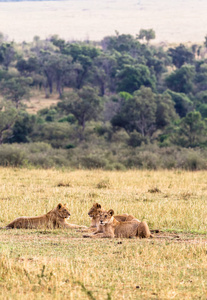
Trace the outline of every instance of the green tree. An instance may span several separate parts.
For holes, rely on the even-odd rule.
[[[176,113],[175,108],[175,104],[171,97],[168,93],[165,92],[165,93],[157,95],[157,101],[156,120],[156,125],[157,129],[165,129],[163,128],[171,124],[174,120],[179,118],[179,117]]]
[[[166,90],[166,94],[167,92],[171,97],[172,99],[175,104],[175,108],[176,112],[181,118],[186,116],[187,113],[191,111],[193,107],[193,103],[192,102],[188,97],[186,94],[182,93],[177,93],[170,90]]]
[[[140,90],[134,92],[133,97],[123,101],[119,111],[111,120],[113,127],[121,127],[125,129],[127,133],[135,131],[139,132],[143,137],[147,136],[151,136],[156,129],[156,117],[157,103],[155,95],[150,88],[142,87],[141,86]]]
[[[10,143],[27,143],[31,141],[30,136],[34,128],[36,120],[36,116],[35,115],[31,115],[24,111],[20,111],[19,113],[18,111],[18,117],[17,115],[16,120],[12,128],[12,135],[10,139],[9,140]]]
[[[16,66],[17,70],[19,71],[22,76],[27,76],[25,77],[32,76],[30,75],[34,72],[39,72],[41,67],[37,57],[33,56],[32,56],[27,59],[23,58],[21,58],[17,61]]]
[[[153,89],[154,91],[155,87],[155,83],[156,79],[152,76],[151,75],[149,70],[147,66],[142,65],[138,65],[134,66],[130,65],[125,65],[122,70],[120,70],[117,74],[116,79],[117,77],[117,91],[125,91],[131,93],[132,93],[137,90],[142,86],[149,87]]]
[[[206,118],[207,120],[207,104],[205,103],[201,104],[198,108],[198,112],[199,111],[202,117],[202,118]]]
[[[30,95],[30,86],[28,86],[32,83],[32,79],[31,78],[17,77],[13,77],[9,79],[8,80],[4,79],[1,84],[1,86],[2,92],[6,99],[8,99],[12,101],[15,105],[17,109],[18,109],[21,103],[21,100],[26,99],[28,100]]]
[[[78,43],[67,43],[63,49],[62,48],[62,53],[66,55],[70,55],[71,56],[73,60],[72,61],[74,64],[74,69],[77,75],[76,78],[76,88],[79,89],[83,87],[83,85],[87,83],[88,75],[89,72],[92,67],[94,59],[98,56],[100,55],[100,51],[101,50],[96,47],[89,45]]]
[[[101,42],[101,43],[103,50],[115,50],[119,52],[132,52],[136,49],[138,49],[141,47],[140,42],[137,41],[132,35],[128,34],[121,34],[121,36],[118,32],[115,36],[108,36],[104,38]]]
[[[86,122],[97,119],[99,116],[102,109],[102,103],[101,99],[98,95],[97,91],[91,87],[87,86],[86,86],[75,93],[76,92],[71,92],[65,95],[64,99],[60,102],[58,103],[58,107],[62,110],[68,114],[73,114],[77,120],[78,124],[81,128],[81,131],[80,138],[83,138],[83,133],[85,129]]]
[[[91,83],[95,84],[99,87],[100,91],[100,95],[104,97],[106,90],[110,91],[114,91],[115,89],[115,77],[117,66],[117,61],[115,57],[111,55],[111,56],[104,54],[102,54],[94,59],[93,67],[92,67],[90,76],[91,78]]]
[[[207,89],[207,64],[204,60],[203,62],[199,62],[198,66],[197,64],[195,79],[194,80],[195,85],[195,89],[197,92],[206,91]]]
[[[16,109],[10,106],[6,106],[2,103],[1,102],[0,109],[0,144],[2,144],[5,140],[9,139],[12,135],[12,128],[16,120],[17,114],[17,113]]]
[[[144,40],[144,38],[147,42],[148,44],[150,40],[155,39],[156,35],[154,30],[152,29],[140,29],[138,36],[137,34],[137,39],[139,39]]]
[[[4,42],[0,44],[0,64],[2,64],[6,71],[8,69],[10,65],[17,57],[17,52],[14,46],[14,43],[12,42]]]
[[[171,73],[166,79],[166,81],[167,87],[174,91],[179,93],[183,93],[187,94],[191,92],[193,89],[193,81],[195,77],[195,67],[191,65],[184,65],[179,69]]]
[[[194,55],[192,51],[192,50],[187,49],[183,44],[180,44],[179,46],[174,49],[175,48],[169,48],[168,53],[168,55],[172,57],[172,61],[174,65],[178,68],[179,68],[183,65],[187,63],[188,64],[192,64],[194,61]]]
[[[173,138],[173,142],[180,145],[184,147],[193,147],[200,146],[201,143],[206,142],[207,138],[206,137],[207,130],[206,123],[202,120],[200,112],[194,111],[189,113],[188,113],[185,118],[182,119],[179,128],[176,135]]]

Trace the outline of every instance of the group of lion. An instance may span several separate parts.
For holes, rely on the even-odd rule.
[[[112,238],[116,237],[123,238],[131,238],[133,237],[146,238],[153,237],[146,222],[142,222],[140,221],[132,215],[126,214],[114,215],[114,211],[111,209],[107,211],[103,209],[99,203],[95,203],[89,211],[88,214],[91,219],[91,226],[89,227],[67,223],[66,220],[70,217],[70,213],[66,206],[59,203],[56,207],[44,215],[35,217],[21,217],[17,218],[10,223],[5,227],[6,229],[13,228],[18,228],[31,229],[43,227],[50,228],[73,228],[80,229],[85,232],[88,232],[88,234],[84,234],[83,237],[96,238]]]

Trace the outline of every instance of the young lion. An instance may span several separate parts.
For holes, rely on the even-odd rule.
[[[70,217],[70,213],[66,207],[66,205],[63,206],[60,202],[55,209],[53,209],[46,214],[41,216],[33,217],[25,217],[25,216],[17,218],[7,225],[5,228],[9,229],[10,228],[18,228],[18,229],[22,228],[27,229],[31,229],[43,227],[50,228],[88,228],[85,226],[81,226],[67,223],[65,219],[69,218]]]
[[[140,222],[140,221],[136,219],[132,219],[131,221],[120,222],[116,220],[113,216],[115,212],[111,209],[108,211],[101,211],[99,214],[99,223],[102,227],[104,232],[90,235],[85,235],[82,237],[101,238],[112,238],[116,237],[123,238],[129,238],[133,237],[146,238],[153,237],[150,231],[146,222]]]
[[[100,223],[99,220],[99,216],[102,211],[105,211],[101,208],[101,204],[97,203],[94,203],[90,210],[89,210],[88,214],[91,219],[91,226],[88,228],[92,230],[92,231],[96,231],[94,232],[95,234],[98,233],[103,232],[103,227]],[[117,215],[114,216],[115,219],[120,222],[121,221],[130,221],[136,218],[132,215],[130,215],[126,213],[125,214]]]

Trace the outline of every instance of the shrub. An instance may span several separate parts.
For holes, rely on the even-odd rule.
[[[182,165],[182,168],[192,171],[204,169],[206,169],[207,167],[206,159],[203,158],[199,153],[195,152],[190,152],[187,154],[188,155],[184,157]]]
[[[16,167],[19,166],[23,166],[27,161],[27,155],[24,150],[22,150],[17,144],[7,145],[9,144],[5,144],[0,146],[0,165],[3,166],[12,166]]]
[[[142,136],[139,132],[134,131],[134,133],[133,131],[130,135],[130,137],[128,141],[128,145],[134,147],[138,147],[142,145],[144,142],[146,145],[147,141],[147,138]]]
[[[126,170],[126,168],[122,163],[116,162],[114,163],[108,164],[106,165],[105,170],[121,170],[119,171],[123,170],[122,171]]]
[[[107,161],[104,159],[100,157],[96,156],[84,156],[86,157],[81,157],[80,160],[80,167],[86,168],[89,169],[103,168],[107,165]]]
[[[46,152],[52,149],[51,145],[47,143],[43,142],[35,142],[37,143],[32,143],[28,144],[28,148],[29,152],[34,153]]]

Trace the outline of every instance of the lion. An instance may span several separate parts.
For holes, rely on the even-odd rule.
[[[99,213],[104,210],[99,203],[94,203],[92,207],[91,208],[88,213],[89,217],[91,217],[91,226],[89,227],[97,227],[99,223]],[[132,215],[130,215],[126,213],[122,214],[116,215],[113,217],[116,218],[117,221],[130,221],[136,218]]]
[[[99,238],[112,238],[116,237],[121,238],[133,238],[131,237],[148,238],[153,237],[146,222],[141,222],[135,218],[129,221],[117,221],[115,217],[114,216],[114,212],[111,208],[109,211],[104,211],[99,212],[99,223],[102,227],[103,231],[95,234],[87,235],[82,236],[84,237]]]
[[[90,230],[95,231],[94,234],[100,233],[103,232],[103,227],[100,223],[99,220],[99,216],[102,211],[104,211],[99,203],[94,203],[90,210],[89,210],[88,214],[91,219],[91,225],[89,228]],[[114,218],[118,221],[130,221],[136,218],[132,215],[130,215],[126,213],[125,214],[115,215]]]
[[[88,227],[84,226],[72,224],[67,223],[65,219],[69,218],[70,216],[70,211],[65,207],[67,206],[60,203],[56,207],[47,213],[41,216],[31,217],[25,217],[25,216],[17,218],[10,223],[5,227],[3,227],[7,229],[11,228],[15,228],[20,229],[20,228],[25,229],[33,229],[42,227],[51,228],[86,228]]]

